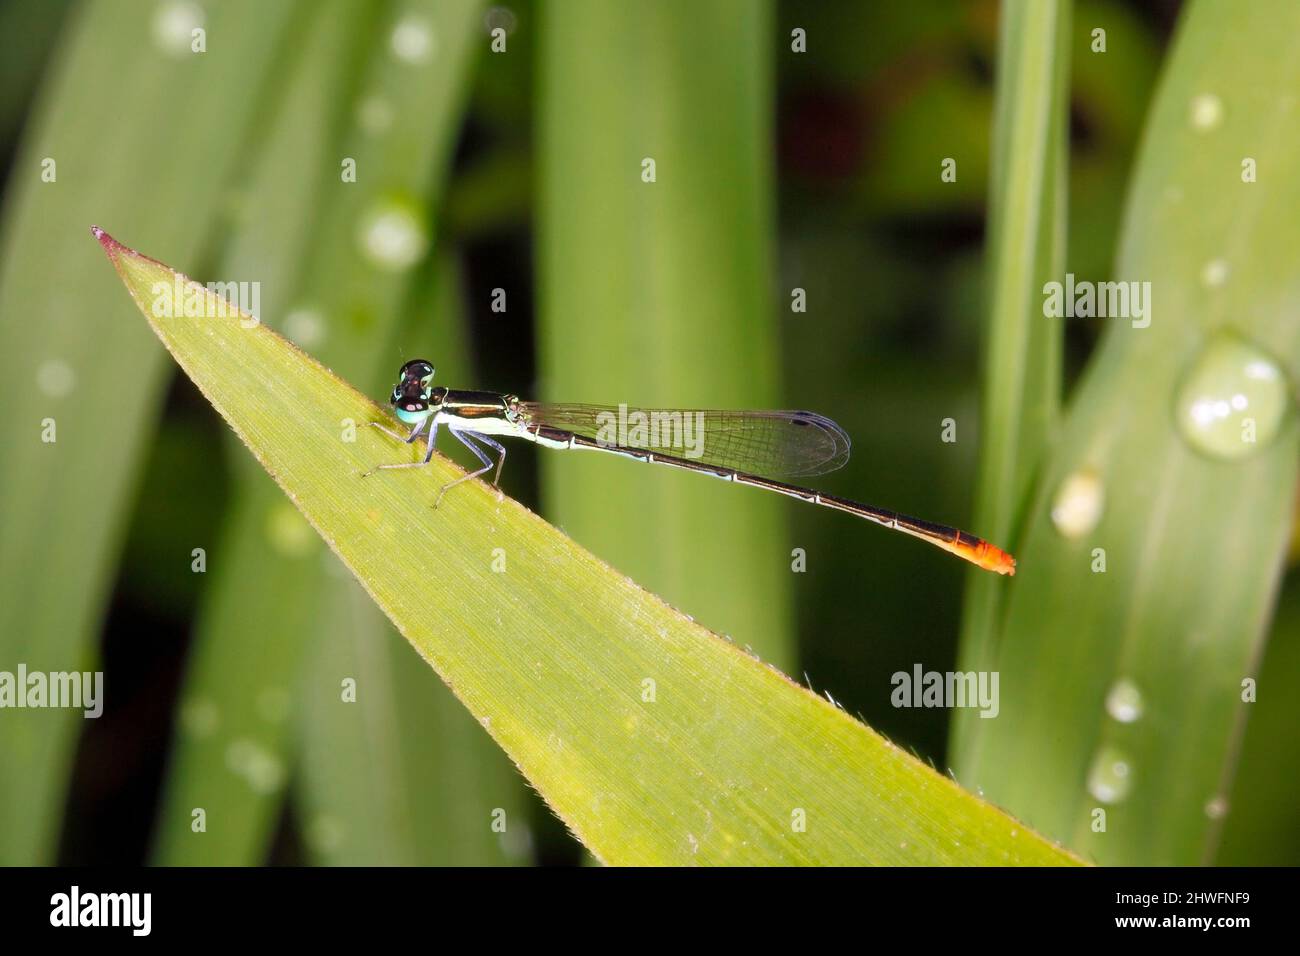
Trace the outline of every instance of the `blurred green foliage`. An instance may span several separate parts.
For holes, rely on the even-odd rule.
[[[152,4],[88,4],[72,15],[20,148],[14,154],[0,243],[0,312],[4,317],[5,348],[0,349],[0,400],[9,413],[0,424],[0,497],[4,509],[0,547],[0,659],[38,671],[94,670],[99,656],[96,645],[116,553],[129,515],[130,488],[151,429],[162,382],[163,359],[110,302],[111,277],[78,265],[90,223],[103,219],[192,261],[202,254],[217,232],[230,180],[292,13],[294,5],[235,2],[212,9],[208,26],[227,45],[228,56],[180,58],[172,41],[140,43],[156,26]],[[53,858],[78,723],[68,710],[6,711],[0,743],[0,763],[9,768],[0,796],[0,861],[39,861]],[[178,543],[175,560],[188,562],[193,543]],[[41,441],[41,432],[53,420],[56,442]]]
[[[441,382],[576,399],[703,402],[710,368],[727,381],[716,399],[812,408],[840,420],[856,441],[852,463],[818,487],[971,529],[977,458],[992,124],[1000,9],[993,0],[888,4],[848,1],[709,6],[684,37],[583,33],[555,7],[361,3],[12,0],[0,7],[0,151],[7,170],[0,247],[0,669],[104,667],[112,690],[104,718],[86,723],[55,711],[0,714],[0,861],[150,859],[185,791],[177,741],[202,668],[257,729],[287,693],[292,716],[262,741],[283,773],[274,794],[241,794],[242,831],[227,861],[430,862],[574,861],[578,854],[558,823],[502,769],[498,754],[421,667],[411,683],[410,652],[350,594],[312,609],[322,562],[270,552],[262,540],[303,541],[260,475],[185,381],[167,388],[167,365],[85,237],[92,221],[201,278],[261,279],[265,321],[310,336],[314,311],[328,335],[306,346],[382,396],[390,366],[432,347]],[[898,742],[946,768],[948,712],[892,708],[890,675],[919,661],[938,671],[956,667],[964,569],[946,556],[816,510],[621,462],[546,461],[541,497],[534,450],[513,448],[503,483],[512,496],[557,507],[553,516],[713,627],[756,645]],[[1110,276],[1133,161],[1177,7],[1081,0],[1071,16],[1066,268],[1098,280]],[[1246,726],[1218,858],[1230,862],[1300,862],[1289,783],[1296,758],[1284,742],[1296,708],[1279,689],[1295,671],[1285,641],[1271,640],[1260,670],[1261,703]],[[754,181],[727,180],[693,201],[707,224],[610,206],[628,171],[597,166],[568,182],[563,165],[589,160],[599,146],[648,154],[633,138],[663,125],[654,84],[691,76],[693,87],[662,99],[684,124],[668,189],[715,182],[757,149]],[[421,261],[393,277],[356,268],[358,204],[337,186],[340,155],[356,155],[388,117],[355,186],[373,188],[377,162],[427,234]],[[680,290],[668,312],[637,291],[636,241],[669,255],[676,235],[713,236],[705,261],[734,254],[746,267],[717,288],[720,314],[685,314],[703,300]],[[372,727],[418,726],[422,743],[378,748],[377,731],[340,724],[303,685],[363,664],[389,678],[395,709],[366,717]],[[708,555],[636,547],[599,526],[637,501],[671,509],[678,497],[709,503],[690,520]],[[639,315],[677,345],[650,361],[621,344],[607,372],[563,367],[600,329],[623,330]],[[532,803],[531,844],[458,840],[489,791]],[[413,13],[438,22],[418,86],[393,54],[394,31]],[[458,770],[438,798],[445,827],[414,833],[419,809],[404,804],[400,771],[432,788],[449,759]],[[1075,319],[1064,328],[1063,395],[1068,399],[1104,322]],[[208,33],[207,53],[182,55],[175,29],[196,8]],[[400,103],[386,112],[371,95],[385,63]],[[637,29],[633,13],[604,8],[601,30]],[[197,763],[210,781],[226,773],[227,746]],[[256,563],[234,574],[219,554],[243,547]],[[1294,630],[1292,580],[1273,633]],[[1013,764],[1004,772],[1028,792],[1042,775]],[[580,234],[607,236],[556,268]],[[680,329],[693,320],[702,340],[682,356]],[[586,112],[587,97],[644,114]],[[210,573],[190,571],[192,548],[209,549]],[[44,417],[58,420],[58,445],[38,442]],[[786,576],[795,546],[808,554],[807,572]],[[42,158],[58,158],[58,183],[40,182]],[[507,52],[491,53],[490,26],[507,30]],[[938,440],[946,417],[960,422],[956,445]],[[508,289],[508,312],[490,311],[491,289]],[[1104,56],[1087,49],[1095,27],[1108,31]],[[808,312],[789,311],[792,288],[807,290]],[[940,181],[939,161],[957,158],[957,181]],[[565,311],[569,300],[600,304],[597,314]],[[807,53],[789,49],[794,28],[807,31]],[[331,41],[322,14],[344,11]],[[184,207],[183,217],[151,216],[149,209]],[[583,504],[591,480],[610,490]],[[1203,205],[1233,211],[1227,192]],[[455,269],[461,304],[445,295]],[[1152,744],[1175,747],[1176,727]]]
[[[1001,672],[1004,706],[998,721],[978,721],[956,751],[958,778],[1100,863],[1192,865],[1215,859],[1248,714],[1294,519],[1298,450],[1293,385],[1300,370],[1295,303],[1300,291],[1287,240],[1298,201],[1292,95],[1300,67],[1288,51],[1300,18],[1295,4],[1262,2],[1238,9],[1210,2],[1190,5],[1166,63],[1130,188],[1114,275],[1145,285],[1146,312],[1111,319],[1029,495],[1024,529],[1015,543],[1022,567],[998,618],[975,623],[991,650],[983,664]],[[1042,322],[1041,299],[1027,306]]]
[[[700,5],[687,0],[636,6],[595,1],[546,5],[541,29],[538,230],[540,366],[544,399],[670,408],[777,408],[778,333],[768,276],[773,265],[770,155],[773,40],[767,6],[739,1]],[[547,512],[576,540],[714,630],[733,635],[779,667],[791,668],[789,550],[784,538],[783,501],[666,469],[636,468],[612,456],[549,456],[543,463]],[[732,40],[718,49],[714,37],[731,30]]]

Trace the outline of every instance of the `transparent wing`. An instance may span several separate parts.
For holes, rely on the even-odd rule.
[[[764,476],[800,477],[824,474],[842,467],[849,459],[851,444],[848,435],[832,420],[808,411],[738,411],[683,409],[649,409],[599,405],[519,402],[518,408],[528,422],[581,435],[607,445],[631,448],[695,461],[699,463]]]

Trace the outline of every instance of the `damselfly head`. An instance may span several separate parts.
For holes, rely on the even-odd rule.
[[[399,371],[399,378],[402,383],[414,380],[426,386],[430,385],[435,372],[434,366],[426,360],[417,359],[406,362]]]
[[[397,415],[402,421],[412,424],[427,418],[432,411],[430,404],[434,366],[421,358],[404,363],[399,373],[399,380],[390,397],[390,403],[395,407]]]

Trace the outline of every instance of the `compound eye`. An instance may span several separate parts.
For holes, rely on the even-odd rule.
[[[433,365],[424,359],[416,359],[407,362],[400,368],[399,377],[403,382],[414,381],[421,382],[432,377],[435,371]]]
[[[429,406],[429,389],[424,386],[419,379],[411,378],[405,378],[395,388],[392,397],[392,404],[401,411],[415,412],[428,410]]]

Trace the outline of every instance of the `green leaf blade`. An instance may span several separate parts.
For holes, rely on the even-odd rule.
[[[539,199],[539,349],[544,398],[674,408],[779,408],[779,328],[769,276],[774,268],[772,171],[767,160],[774,135],[770,116],[775,48],[770,4],[676,1],[652,4],[612,4],[588,1],[541,6]],[[740,634],[765,658],[786,667],[795,663],[787,503],[677,473],[664,474],[596,456],[549,456],[541,459],[545,511],[571,535],[718,631]],[[724,31],[731,39],[720,46],[711,39]]]
[[[239,316],[193,319],[152,316],[150,289],[174,276],[169,269],[104,237],[100,239],[132,295],[169,351],[380,606],[583,841],[602,861],[623,864],[759,863],[1066,864],[1077,861],[998,810],[978,800],[762,662],[704,630],[592,556],[525,509],[477,481],[457,489],[436,512],[431,509],[439,488],[458,471],[437,456],[428,468],[361,477],[378,462],[415,459],[422,450],[389,439],[367,424],[388,419],[375,404],[262,325],[244,328]],[[501,575],[491,568],[494,548],[505,548],[510,570]],[[357,427],[356,441],[345,440],[349,423]]]
[[[1042,284],[1058,275],[1065,259],[1065,169],[1071,3],[1067,0],[1011,1],[1003,5],[1000,31],[989,241],[989,317],[980,426],[981,441],[974,527],[977,533],[1015,552],[1022,508],[1038,463],[1058,424],[1064,324],[1042,316]],[[1000,612],[1009,587],[985,574],[972,572],[967,575],[960,671],[993,670]],[[961,778],[971,750],[978,746],[981,720],[974,712],[958,710],[954,716],[954,762]]]
[[[1246,714],[1242,683],[1256,675],[1293,518],[1299,442],[1293,390],[1300,368],[1300,291],[1290,241],[1300,190],[1295,157],[1300,154],[1292,91],[1300,81],[1296,44],[1300,10],[1287,3],[1260,3],[1244,8],[1197,2],[1187,9],[1156,98],[1132,184],[1115,279],[1150,282],[1149,325],[1136,316],[1111,318],[1032,496],[1018,579],[1007,600],[996,664],[1002,675],[1003,715],[985,725],[961,778],[1099,863],[1194,866],[1214,859]],[[1229,454],[1206,453],[1180,417],[1179,398],[1205,356],[1218,353],[1225,336],[1244,341],[1287,385],[1277,428],[1263,425],[1252,449],[1245,429]],[[1077,475],[1092,475],[1104,501],[1095,524],[1072,533],[1053,520],[1052,510]],[[1114,705],[1114,693],[1135,687],[1141,712]],[[1245,156],[1270,172],[1253,183],[1242,178]]]

